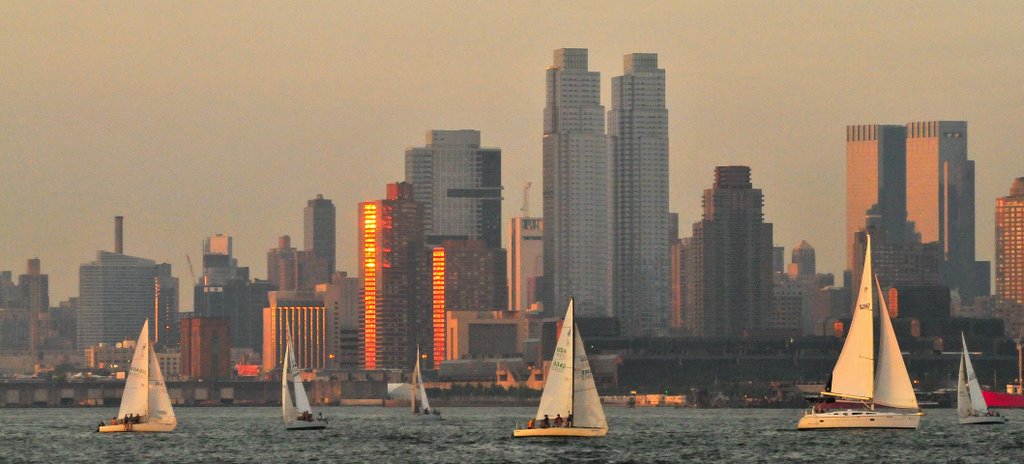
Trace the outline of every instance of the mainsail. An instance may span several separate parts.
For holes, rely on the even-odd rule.
[[[968,393],[970,397],[970,406],[974,415],[980,416],[987,414],[988,409],[981,391],[980,385],[975,374],[972,363],[970,359],[964,336],[962,335],[963,352],[962,357],[962,368]],[[958,412],[960,407],[958,403]],[[959,390],[958,392],[958,400],[959,398]]]
[[[286,353],[282,368],[282,413],[284,422],[288,424],[297,420],[297,412],[288,388],[288,384],[295,370],[292,366],[294,363],[293,358],[291,338],[289,333],[287,340]]]
[[[412,401],[414,410],[417,395],[419,400],[424,411],[431,409],[428,401],[420,369],[420,359],[419,350],[417,350],[417,359],[415,364],[413,376],[414,390],[412,393],[413,400]]]
[[[148,335],[148,318],[143,326],[137,341],[126,382],[117,418],[125,418],[128,414],[146,417],[149,413],[149,399],[150,361],[149,357],[150,351]]]
[[[865,253],[864,264],[857,301],[846,340],[832,374],[831,395],[867,400],[873,396],[874,377],[873,370],[873,305],[871,248],[869,235]]]

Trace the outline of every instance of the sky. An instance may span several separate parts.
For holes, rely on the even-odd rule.
[[[78,294],[78,266],[113,248],[113,216],[125,215],[125,253],[171,264],[181,283],[182,310],[192,309],[187,254],[200,266],[203,238],[219,233],[233,235],[235,256],[256,278],[266,277],[266,252],[286,233],[301,248],[304,206],[319,193],[334,201],[338,212],[338,269],[356,275],[356,203],[384,197],[386,184],[404,179],[404,149],[422,145],[430,129],[478,129],[484,145],[502,148],[505,221],[521,209],[523,184],[531,181],[530,211],[539,216],[545,72],[557,47],[589,48],[591,69],[601,72],[603,104],[610,107],[610,78],[621,75],[623,54],[654,51],[666,72],[670,138],[670,210],[678,212],[684,237],[701,215],[701,191],[711,186],[715,165],[751,165],[754,185],[765,193],[765,220],[774,224],[774,242],[789,249],[804,239],[816,248],[819,272],[842,273],[845,260],[845,126],[852,124],[897,124],[927,120],[967,120],[969,125],[969,158],[976,160],[977,259],[994,259],[994,199],[1007,194],[1013,179],[1024,175],[1024,84],[1024,2],[882,1],[833,2],[745,1],[550,1],[64,2],[0,0],[0,269],[24,274],[26,259],[40,257],[53,304]]]

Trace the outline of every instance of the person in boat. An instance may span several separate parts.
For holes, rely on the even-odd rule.
[[[432,411],[432,414],[436,416],[440,416],[441,415],[440,411],[435,409],[436,410]]]
[[[568,427],[572,427],[573,425],[573,416],[572,412],[570,412],[567,417],[565,422],[565,426]]]
[[[564,425],[564,421],[562,417],[561,418],[560,414],[556,414],[556,418],[554,420],[554,426],[557,427],[561,427]]]
[[[423,414],[425,415],[429,415],[430,413],[428,408],[424,408],[423,410]]]
[[[544,417],[541,422],[541,428],[546,428],[550,427],[550,420],[547,414],[545,414]]]
[[[527,428],[529,429],[533,429],[535,425],[535,421],[534,418],[530,418],[528,422],[527,423]]]

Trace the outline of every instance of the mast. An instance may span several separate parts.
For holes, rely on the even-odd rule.
[[[575,350],[576,328],[574,320],[574,314],[569,314],[572,316],[570,331],[571,338],[570,349],[570,370],[571,374],[570,379],[570,407],[569,414],[571,415],[575,407],[574,401],[575,393],[574,383],[575,381]],[[574,311],[574,298],[570,297],[570,311]]]

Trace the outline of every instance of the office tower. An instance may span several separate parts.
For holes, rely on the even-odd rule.
[[[417,339],[428,343],[432,338],[432,317],[430,297],[430,257],[425,244],[422,208],[414,199],[411,183],[388,183],[386,199],[360,203],[359,237],[360,279],[362,283],[363,305],[360,321],[362,354],[361,365],[366,369],[406,369],[414,362]]]
[[[546,70],[546,106],[544,112],[543,159],[544,247],[544,306],[546,315],[561,317],[570,297],[575,297],[575,310],[578,317],[611,317],[610,294],[608,191],[608,172],[607,141],[604,128],[604,108],[600,103],[600,73],[588,70],[588,53],[586,49],[565,48],[554,51],[554,64]]]
[[[792,249],[791,258],[791,263],[789,267],[789,273],[790,277],[804,279],[816,277],[816,255],[815,250],[807,241],[802,241]]]
[[[336,212],[332,201],[318,194],[316,198],[308,201],[307,206],[304,210],[304,250],[297,252],[296,257],[296,285],[299,290],[313,290],[316,285],[329,282],[335,270],[336,256]]]
[[[871,234],[872,248],[872,268],[883,289],[898,286],[936,286],[942,284],[942,254],[938,242],[920,243],[912,242],[892,243],[883,229],[873,226],[869,226],[854,235],[855,261],[853,269],[855,275],[862,273],[867,236]]]
[[[262,312],[268,305],[267,293],[278,289],[272,282],[249,279],[249,268],[238,266],[237,259],[233,257],[233,237],[219,234],[205,239],[203,251],[203,273],[194,287],[194,316],[199,317],[220,317],[229,319],[230,346],[234,348],[247,348],[259,353],[262,348]],[[293,261],[277,260],[274,266],[287,268]],[[269,260],[274,260],[282,254],[271,251]],[[288,250],[291,247],[285,246],[285,256],[290,256]]]
[[[154,349],[159,350],[178,347],[180,330],[179,325],[179,279],[171,275],[171,264],[164,263],[156,265],[153,282],[154,294],[154,308],[152,317],[153,343]]]
[[[412,184],[414,198],[422,205],[426,240],[429,245],[438,245],[445,240],[481,240],[490,248],[501,248],[501,150],[497,148],[481,148],[480,132],[476,130],[433,130],[426,133],[425,147],[408,148],[405,153],[405,182]]]
[[[667,335],[670,310],[669,210],[668,111],[665,104],[665,71],[658,68],[658,56],[653,53],[635,53],[624,56],[624,74],[611,79],[612,102],[608,117],[608,136],[611,194],[610,210],[612,235],[612,257],[613,313],[618,318],[622,335],[627,337],[660,336]]]
[[[682,289],[683,282],[682,279],[682,240],[679,235],[678,219],[678,213],[669,213],[669,221],[668,219],[669,231],[668,235],[669,241],[669,261],[670,265],[669,276],[670,328],[678,328],[681,326],[682,314],[682,304],[683,300]]]
[[[516,217],[511,219],[508,275],[509,287],[509,295],[508,310],[517,311],[530,309],[532,305],[540,300],[540,293],[538,289],[539,280],[543,275],[543,219],[528,217]]]
[[[291,246],[290,238],[287,234],[278,238],[278,246],[269,251],[267,257],[267,273],[268,279],[279,291],[293,291],[297,289],[297,275],[296,271],[297,263],[297,250]]]
[[[967,158],[967,123],[963,121],[928,121],[907,123],[906,160],[906,186],[908,219],[914,223],[923,243],[938,242],[944,257],[943,270],[943,282],[951,288],[958,290],[962,300],[969,304],[975,296],[989,295],[989,263],[975,261],[975,183],[974,161]]]
[[[28,259],[26,274],[19,275],[18,286],[21,290],[22,298],[22,307],[27,310],[29,335],[29,352],[34,355],[41,349],[49,334],[49,306],[48,275],[41,273],[40,259]]]
[[[995,215],[996,241],[995,249],[996,263],[996,295],[1006,301],[1012,301],[1019,305],[1024,305],[1024,177],[1019,177],[1012,184],[1009,196],[997,198]]]
[[[263,313],[263,368],[265,372],[280,368],[286,349],[287,335],[290,330],[298,368],[306,369],[324,369],[326,362],[326,318],[323,293],[309,291],[274,291],[269,293],[269,302]]]
[[[78,348],[82,348],[101,343],[116,343],[120,341],[137,339],[140,328],[145,320],[161,317],[165,320],[175,317],[178,310],[177,286],[169,264],[158,265],[152,260],[104,251],[98,251],[96,260],[88,264],[82,264],[79,269]],[[123,241],[115,244],[115,249],[123,250]],[[122,238],[124,234],[116,233],[115,237]]]
[[[329,283],[318,286],[318,292],[323,293],[325,310],[327,362],[326,367],[332,369],[358,369],[360,356],[359,332],[360,306],[360,292],[359,279],[355,277],[349,277],[346,272],[336,272]]]
[[[692,285],[687,296],[689,327],[695,336],[748,336],[763,333],[772,296],[772,255],[773,239],[772,224],[763,222],[763,195],[760,189],[753,189],[751,182],[750,168],[745,166],[720,166],[715,168],[715,182],[712,188],[704,190],[703,219],[693,225],[692,250]]]
[[[180,354],[181,358],[180,371],[180,376],[194,379],[226,379],[230,378],[231,365],[230,360],[230,352],[229,319],[217,317],[187,317],[180,320]]]
[[[454,311],[489,311],[504,310],[508,300],[506,271],[507,259],[505,250],[486,247],[483,241],[449,240],[432,249],[432,337],[428,340],[418,340],[422,352],[427,353],[426,345],[433,348],[428,357],[428,366],[438,367],[440,360],[447,359],[445,338],[447,333],[445,323],[448,313]]]
[[[854,234],[863,229],[871,218],[887,235],[892,243],[901,243],[915,240],[913,225],[907,223],[907,130],[904,125],[847,125],[846,144],[846,234],[847,268],[854,269]]]

